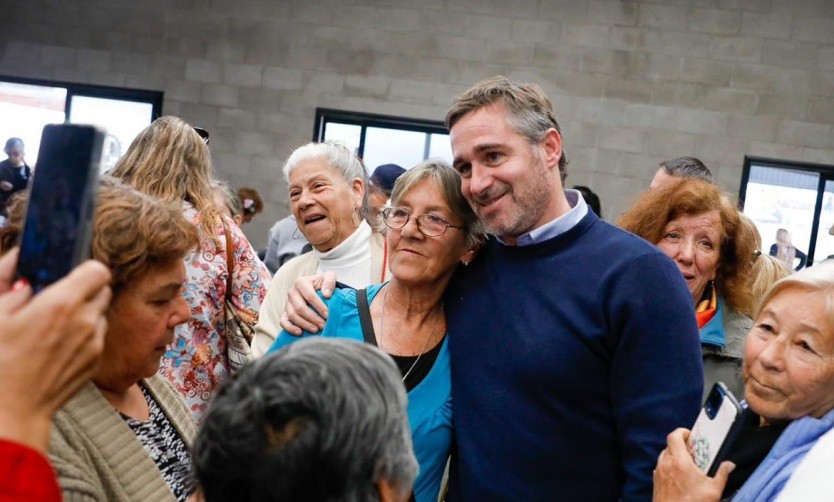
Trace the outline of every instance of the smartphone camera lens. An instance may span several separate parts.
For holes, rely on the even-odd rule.
[[[705,405],[707,415],[712,419],[715,415],[719,407],[720,407],[722,396],[715,394],[710,396],[706,403],[706,407]]]

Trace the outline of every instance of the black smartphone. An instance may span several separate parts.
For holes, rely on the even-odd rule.
[[[743,425],[746,405],[737,400],[722,382],[717,382],[712,388],[690,433],[688,444],[689,450],[697,466],[710,477],[714,476],[721,463],[726,459],[735,438]]]
[[[96,127],[84,125],[63,124],[44,126],[37,161],[31,183],[24,221],[19,243],[20,251],[17,272],[18,277],[26,279],[36,293],[69,273],[75,266],[88,257],[98,183],[105,133]]]

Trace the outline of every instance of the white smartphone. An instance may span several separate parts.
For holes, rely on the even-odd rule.
[[[740,404],[723,383],[717,382],[711,390],[690,433],[688,447],[694,461],[701,471],[712,477],[715,473],[723,460],[725,460],[735,438],[743,424],[746,405]]]

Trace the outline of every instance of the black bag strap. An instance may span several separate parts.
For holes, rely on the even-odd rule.
[[[363,336],[365,342],[374,346],[377,346],[377,342],[371,317],[367,293],[367,289],[361,289],[356,291],[357,304]]]

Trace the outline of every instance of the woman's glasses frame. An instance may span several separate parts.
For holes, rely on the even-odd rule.
[[[448,228],[463,229],[464,225],[452,225],[444,218],[438,215],[431,213],[427,213],[414,217],[408,209],[401,207],[387,207],[382,212],[382,218],[385,225],[392,229],[400,229],[404,227],[410,219],[414,219],[419,230],[425,235],[429,237],[438,237],[444,234]]]

